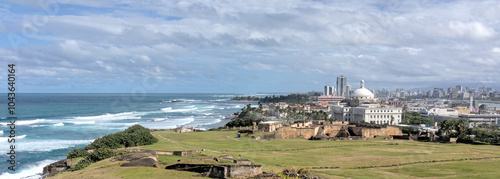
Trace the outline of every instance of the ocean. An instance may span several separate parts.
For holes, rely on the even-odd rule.
[[[230,98],[237,96],[265,96],[252,94],[239,95],[235,94],[69,94],[16,94],[16,115],[19,119],[16,123],[16,161],[15,172],[6,169],[11,165],[7,162],[10,143],[7,142],[10,130],[7,125],[9,121],[7,117],[7,95],[5,94],[1,104],[5,109],[1,110],[0,129],[0,151],[3,155],[0,164],[2,171],[0,178],[19,178],[37,174],[42,172],[44,166],[59,160],[65,159],[67,152],[76,148],[83,148],[97,138],[116,132],[121,131],[133,125],[138,124],[151,129],[170,129],[182,126],[187,126],[202,129],[216,128],[225,125],[233,113],[238,111],[250,102],[229,101]],[[178,99],[184,102],[171,102]]]

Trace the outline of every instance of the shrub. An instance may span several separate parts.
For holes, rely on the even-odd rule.
[[[111,150],[106,148],[101,148],[103,149],[98,149],[91,153],[82,160],[77,163],[74,168],[69,169],[69,171],[73,171],[80,170],[92,164],[93,163],[106,159],[111,157],[116,156],[116,153]]]
[[[97,139],[89,145],[84,148],[88,150],[90,149],[94,149],[105,148],[114,149],[122,147],[131,147],[152,144],[158,142],[158,139],[151,135],[148,129],[147,129],[142,126],[138,125],[133,125],[135,126],[130,127],[124,131],[113,134],[107,135]]]
[[[263,121],[262,119],[253,120],[248,118],[244,119],[234,119],[226,124],[227,127],[233,127],[248,126],[252,126],[254,121],[255,123],[256,121],[256,125],[257,124]]]
[[[67,154],[67,159],[77,158],[78,157],[85,157],[89,155],[90,154],[86,151],[88,150],[78,148],[76,149],[75,149],[71,151]]]
[[[79,161],[75,166],[67,170],[70,171],[75,171],[80,170],[92,164],[93,163],[94,163],[93,161],[86,157],[87,158],[83,158],[85,159]]]
[[[112,150],[105,148],[101,149],[98,149],[96,150],[88,156],[85,158],[88,158],[94,162],[95,162],[108,158],[112,157],[116,155]]]
[[[71,151],[67,154],[67,158],[86,157],[77,163],[73,168],[69,169],[69,171],[74,171],[82,169],[86,167],[95,162],[103,160],[118,155],[110,149],[114,149],[122,147],[129,147],[152,144],[158,142],[158,139],[151,135],[149,130],[139,125],[134,125],[123,131],[112,134],[107,135],[97,139],[83,149],[75,149]],[[94,153],[89,153],[85,150],[91,150],[89,149],[94,149]]]

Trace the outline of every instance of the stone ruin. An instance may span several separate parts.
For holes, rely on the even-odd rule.
[[[262,173],[262,165],[229,165],[207,164],[175,164],[166,167],[165,169],[168,169],[182,171],[187,171],[200,173],[200,175],[204,177],[219,178],[247,178],[256,176]]]
[[[397,127],[385,125],[362,123],[357,123],[342,121],[313,121],[305,123],[297,123],[277,128],[274,134],[270,134],[263,136],[256,137],[256,139],[290,139],[299,138],[317,140],[349,140],[372,139],[378,136],[399,136],[403,135],[401,129]]]

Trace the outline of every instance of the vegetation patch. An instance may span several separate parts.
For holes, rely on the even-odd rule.
[[[158,142],[158,139],[151,135],[149,130],[140,125],[135,125],[130,127],[124,131],[102,137],[95,140],[90,144],[85,147],[86,150],[104,148],[115,149],[125,147],[132,147],[136,146],[149,145]]]
[[[117,155],[118,154],[109,149],[114,149],[122,147],[129,147],[146,145],[151,144],[158,142],[158,139],[151,135],[149,130],[139,125],[135,125],[130,127],[124,131],[113,134],[107,135],[103,137],[97,139],[93,142],[85,147],[85,149],[75,149],[71,151],[67,154],[67,158],[70,159],[80,157],[85,157],[74,166],[68,170],[73,171],[80,170],[94,163]],[[91,154],[86,150],[94,150]]]

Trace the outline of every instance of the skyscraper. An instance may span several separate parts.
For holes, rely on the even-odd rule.
[[[328,86],[328,85],[324,87],[324,95],[326,96],[334,94],[333,93],[333,87],[332,86]]]
[[[346,94],[345,98],[348,99],[346,98],[350,98],[351,86],[352,85],[346,85],[346,93],[344,94]]]
[[[347,77],[345,77],[342,75],[338,77],[337,78],[337,96],[344,96],[345,98],[346,94],[346,89],[347,81]]]

